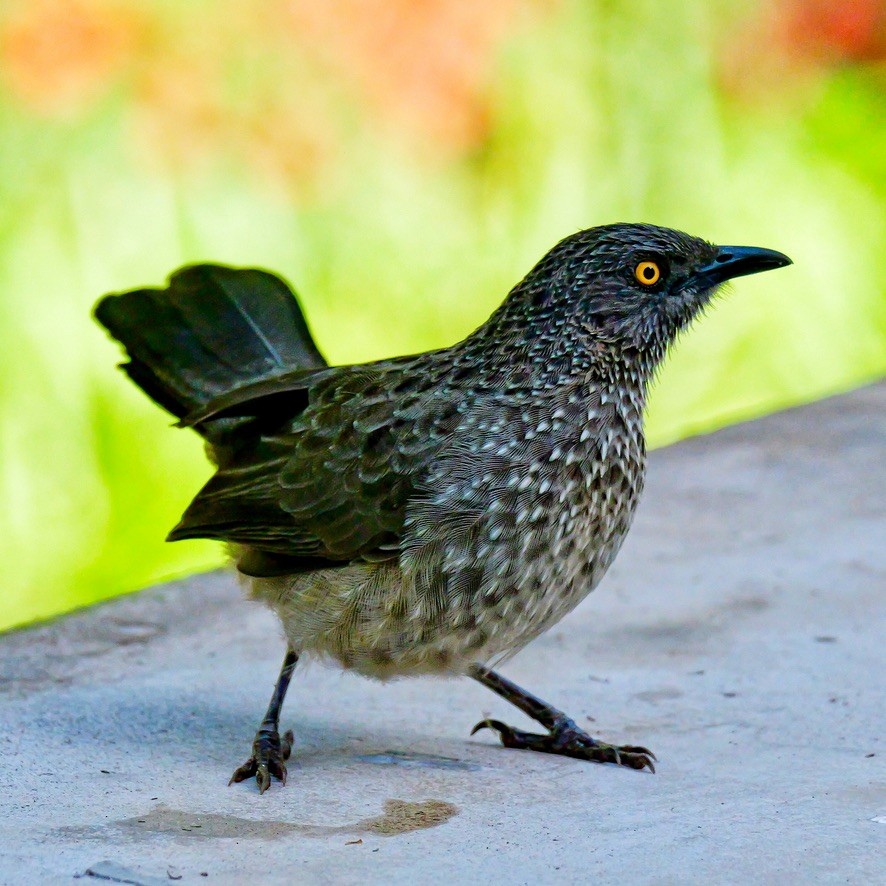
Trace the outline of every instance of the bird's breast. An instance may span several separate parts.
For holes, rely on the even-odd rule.
[[[574,390],[505,418],[491,411],[473,427],[467,424],[456,448],[438,462],[428,484],[429,493],[413,509],[407,521],[407,540],[401,560],[406,576],[415,582],[415,599],[429,611],[438,610],[448,625],[464,629],[473,647],[481,644],[492,656],[514,652],[569,611],[595,587],[614,558],[628,530],[643,483],[645,453],[639,409],[631,399],[618,399],[598,390],[591,398]]]
[[[542,632],[575,607],[598,584],[615,557],[629,529],[643,485],[645,469],[645,451],[641,434],[617,419],[599,428],[582,440],[580,431],[573,446],[552,451],[548,463],[535,465],[528,475],[537,479],[530,487],[532,506],[519,509],[515,516],[518,543],[512,565],[514,582],[519,590],[504,617],[512,622],[518,648]]]

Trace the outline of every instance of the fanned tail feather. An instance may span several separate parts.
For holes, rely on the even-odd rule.
[[[328,365],[314,343],[294,293],[279,277],[258,269],[240,269],[214,264],[187,266],[172,274],[165,289],[149,288],[104,296],[94,308],[95,318],[125,347],[129,360],[121,367],[155,402],[180,419],[235,388],[296,370],[321,368]],[[224,440],[239,423],[228,419],[196,425],[196,429],[213,444]]]

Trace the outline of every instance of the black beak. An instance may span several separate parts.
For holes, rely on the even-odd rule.
[[[710,288],[730,279],[786,266],[792,264],[792,260],[782,253],[764,248],[735,246],[721,246],[712,262],[696,271],[692,278],[706,288]]]

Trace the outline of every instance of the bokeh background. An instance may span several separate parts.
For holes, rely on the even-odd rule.
[[[120,354],[88,316],[94,300],[107,291],[159,283],[179,264],[200,260],[266,266],[295,283],[319,344],[334,363],[359,361],[445,345],[474,329],[541,254],[565,234],[599,223],[643,220],[684,229],[718,242],[768,246],[792,255],[793,268],[741,281],[679,344],[651,397],[650,435],[653,445],[864,383],[886,371],[886,14],[878,0],[744,0],[284,0],[4,0],[0,5],[0,506],[0,628],[10,627],[222,561],[220,549],[208,543],[163,544],[163,537],[209,472],[196,436],[171,430],[166,417],[113,368]]]

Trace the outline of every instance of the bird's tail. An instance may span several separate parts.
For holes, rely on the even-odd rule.
[[[196,410],[214,398],[248,383],[296,369],[322,368],[327,365],[313,341],[294,294],[280,278],[258,269],[237,269],[219,265],[205,264],[184,267],[172,275],[166,289],[143,289],[104,296],[93,309],[97,321],[124,346],[129,360],[120,367],[156,402],[179,419]],[[212,443],[218,443],[232,430],[229,421],[200,424],[196,429]]]

